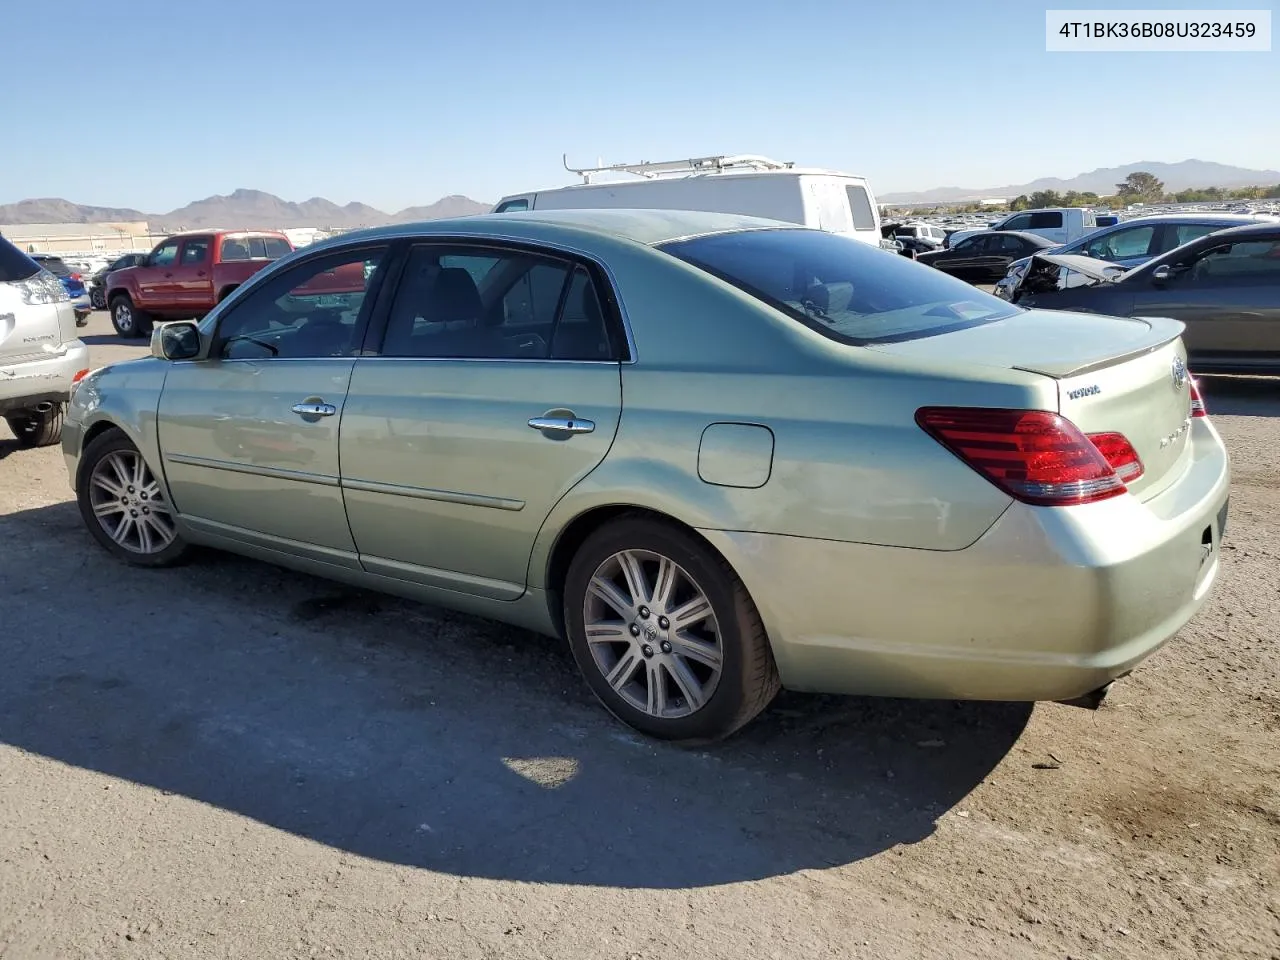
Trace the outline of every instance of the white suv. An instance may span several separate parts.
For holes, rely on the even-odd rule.
[[[88,373],[88,347],[78,338],[74,308],[61,281],[0,236],[0,411],[21,446],[29,447],[50,445],[59,442],[66,403],[75,384]]]

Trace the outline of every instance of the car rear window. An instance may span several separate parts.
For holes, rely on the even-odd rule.
[[[70,277],[71,271],[62,259],[55,257],[40,257],[37,261],[43,268],[58,277]]]
[[[856,239],[808,229],[768,229],[716,234],[664,244],[659,249],[736,286],[835,341],[856,345],[895,342],[926,337],[982,324],[1013,315],[1020,309],[932,268],[886,252]]]
[[[222,240],[220,260],[224,262],[258,259],[278,259],[293,251],[286,240],[278,237],[244,236],[240,237],[227,237]]]
[[[8,283],[24,280],[32,276],[39,271],[40,266],[5,238],[0,237],[0,282]]]

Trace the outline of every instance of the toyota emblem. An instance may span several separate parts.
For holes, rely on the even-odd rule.
[[[1175,390],[1181,390],[1186,384],[1188,380],[1188,371],[1185,363],[1181,357],[1175,357],[1172,364],[1172,373],[1173,383]]]

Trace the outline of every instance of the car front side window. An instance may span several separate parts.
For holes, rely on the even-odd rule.
[[[213,356],[227,360],[295,359],[354,356],[360,348],[373,299],[367,294],[375,288],[379,272],[386,259],[387,247],[380,245],[319,256],[296,265],[270,279],[239,301],[219,320]]]
[[[171,241],[163,244],[154,251],[150,258],[150,266],[167,266],[171,265],[175,262],[179,245],[177,241]]]

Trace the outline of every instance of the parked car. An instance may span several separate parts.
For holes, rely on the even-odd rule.
[[[923,223],[907,223],[894,225],[893,235],[895,239],[909,239],[917,241],[930,249],[943,249],[946,233],[944,228]]]
[[[71,270],[60,257],[48,254],[35,253],[30,255],[32,260],[59,279],[66,290],[72,306],[76,323],[80,326],[86,325],[91,308],[90,299],[80,274]]]
[[[1034,257],[1016,292],[1015,302],[1026,307],[1069,310],[1126,317],[1168,317],[1185,324],[1184,340],[1193,369],[1206,372],[1280,372],[1280,222],[1231,227],[1197,239],[1123,273],[1111,263],[1079,256],[1049,254]]]
[[[1006,275],[1009,264],[1039,251],[1054,248],[1054,243],[1032,234],[1005,232],[989,232],[970,236],[951,248],[923,253],[917,257],[919,262],[973,283],[991,283]]]
[[[921,239],[908,232],[900,235],[895,232],[900,225],[896,223],[883,223],[881,229],[882,236],[881,247],[887,250],[891,250],[910,259],[915,259],[921,253],[939,249],[939,244],[932,239]]]
[[[1227,227],[1263,222],[1274,222],[1276,218],[1263,215],[1247,216],[1227,214],[1163,214],[1130,220],[1112,227],[1097,230],[1073,243],[1055,247],[1051,252],[1058,254],[1076,254],[1113,263],[1126,268],[1138,266],[1152,258],[1197,238]],[[1030,261],[1029,256],[1010,263],[1005,275],[997,284],[994,293],[1003,299],[1010,299]]]
[[[4,238],[0,236],[0,412],[21,446],[35,447],[59,442],[66,403],[75,384],[88,373],[88,347],[77,337],[75,312],[65,286],[59,279]]]
[[[152,334],[152,357],[95,370],[74,394],[62,444],[82,515],[93,538],[121,561],[150,568],[175,563],[199,543],[565,637],[591,689],[611,712],[647,734],[677,740],[721,738],[752,719],[780,688],[917,697],[1098,702],[1109,686],[1177,632],[1212,592],[1230,474],[1225,449],[1185,375],[1178,323],[1024,311],[937,272],[847,237],[756,218],[677,211],[575,210],[485,216],[379,228],[326,240],[264,270],[200,320],[163,324]],[[368,279],[338,304],[308,292],[321,276]]]
[[[293,246],[285,234],[272,231],[201,231],[171,236],[160,242],[140,265],[108,273],[106,281],[106,299],[115,331],[122,337],[149,336],[154,319],[183,319],[203,316],[242,283],[275,260],[293,251]]]
[[[878,205],[866,178],[817,168],[798,168],[792,164],[754,155],[720,156],[569,170],[583,176],[584,183],[506,196],[495,205],[493,213],[558,209],[647,208],[718,212],[770,218],[846,235],[878,247],[881,239]],[[593,176],[601,175],[632,175],[639,179],[611,182],[589,182]]]
[[[111,272],[141,265],[147,260],[148,252],[131,252],[117,258],[91,276],[89,284],[89,293],[92,308],[97,310],[106,309],[106,278]]]

